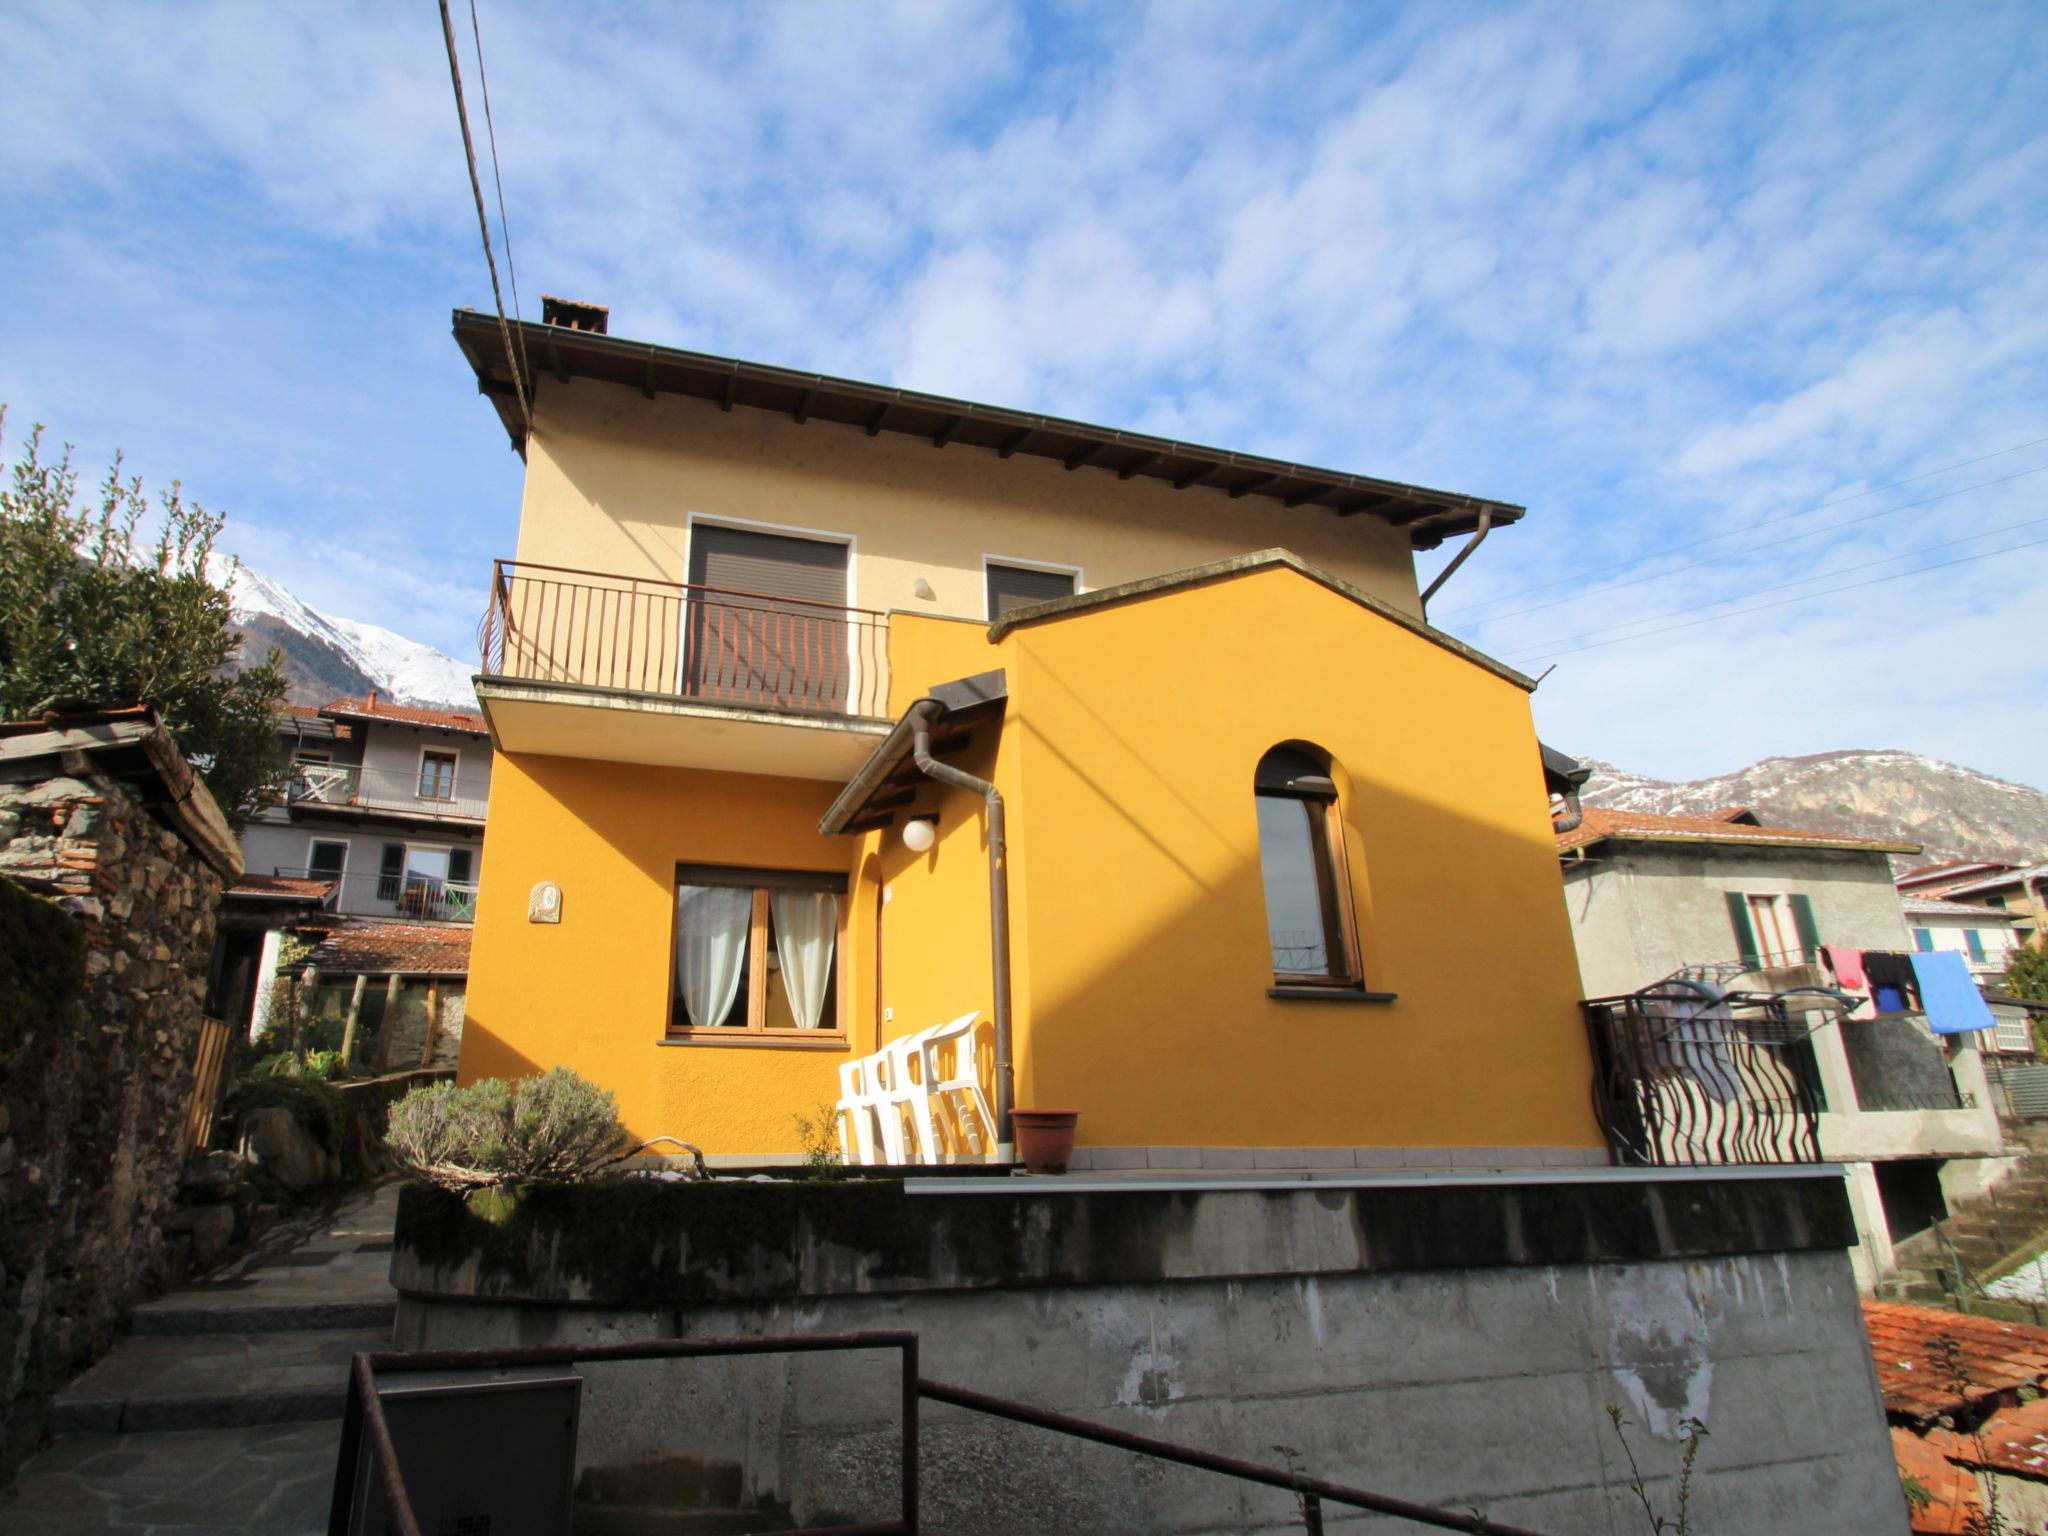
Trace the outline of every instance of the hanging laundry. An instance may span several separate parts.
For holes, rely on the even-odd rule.
[[[1878,1009],[1870,991],[1864,968],[1862,951],[1848,946],[1828,945],[1822,947],[1823,963],[1832,974],[1834,985],[1838,990],[1858,996],[1861,1000],[1843,1016],[1852,1021],[1866,1021],[1876,1017]]]
[[[1996,1024],[1959,951],[1937,951],[1910,956],[1931,1030],[1938,1034],[1961,1034],[1989,1028]]]
[[[1879,1013],[1918,1010],[1920,1003],[1915,970],[1909,957],[1902,954],[1880,951],[1865,951],[1862,958],[1865,976]]]

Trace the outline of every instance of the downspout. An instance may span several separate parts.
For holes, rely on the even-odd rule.
[[[1427,621],[1427,607],[1430,600],[1436,593],[1477,549],[1487,536],[1492,524],[1492,511],[1482,510],[1479,514],[1477,526],[1472,538],[1455,556],[1421,595],[1420,602],[1425,622]]]
[[[913,730],[913,759],[922,773],[941,782],[982,795],[987,806],[988,820],[995,1067],[997,1159],[1006,1163],[1015,1157],[1010,1114],[1014,1106],[1014,1078],[1012,1060],[1009,904],[1007,894],[1005,818],[1003,799],[994,784],[934,758],[929,751],[931,722],[946,709],[939,700],[926,698],[911,706],[908,714]]]

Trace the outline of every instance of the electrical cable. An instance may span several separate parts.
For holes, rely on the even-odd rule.
[[[482,100],[486,117],[487,131],[500,216],[500,233],[506,250],[508,278],[513,297],[513,317],[523,319],[523,308],[519,294],[499,159],[480,32],[476,0],[469,0],[469,6]],[[517,335],[520,371],[523,376],[531,377],[523,329]]]
[[[2029,541],[1952,560],[1830,589],[1824,592],[1805,594],[1730,612],[1692,620],[1635,635],[1613,638],[1525,659],[1529,661],[1546,659],[1550,655],[1565,655],[1620,644],[1624,644],[1658,635],[1839,594],[1971,563],[1986,558],[2048,544],[2048,537]]]
[[[2048,523],[2048,517],[2036,517],[1956,539],[1942,541],[1882,558],[1811,574],[1786,582],[1742,592],[1732,597],[1664,613],[1648,615],[1634,620],[1519,648],[1511,654],[1537,659],[1553,654],[1555,648],[1634,628],[1638,625],[1738,602],[1818,581],[1869,569]]]
[[[1984,462],[2048,442],[2047,435],[2002,450],[1950,464],[1912,476],[1823,501],[1791,513],[1786,513],[1711,535],[1680,545],[1663,547],[1654,553],[1638,556],[1527,587],[1502,596],[1445,612],[1444,617],[1452,617],[1618,570],[1622,570],[1720,540],[1910,484]]]
[[[1583,600],[1588,597],[1664,579],[1698,569],[1751,557],[1760,552],[1934,504],[1955,497],[2048,471],[2048,465],[2044,465],[1959,488],[1930,497],[1813,528],[1775,540],[1754,544],[1737,551],[1688,562],[1669,569],[1582,589],[1538,604],[1474,621],[1470,627],[1479,629],[1514,618]]]
[[[532,433],[532,418],[525,376],[518,363],[505,313],[496,264],[461,82],[457,49],[448,0],[438,0],[458,116],[496,307],[497,315],[509,365],[513,371],[515,386],[527,437]]]

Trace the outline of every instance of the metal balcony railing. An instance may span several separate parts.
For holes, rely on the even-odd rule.
[[[502,560],[495,562],[489,603],[478,630],[482,669],[488,676],[649,693],[793,713],[880,717],[888,712],[887,614],[832,604]]]
[[[408,917],[429,921],[474,923],[478,887],[477,882],[457,882],[414,873],[392,875],[347,872],[338,876],[331,871],[304,867],[275,867],[275,876],[331,882],[333,887],[325,903],[326,910],[350,916]]]
[[[394,770],[367,769],[356,765],[296,760],[291,763],[286,797],[292,806],[386,810],[480,822],[486,817],[487,795],[476,793],[473,785],[439,772],[430,763],[417,773]]]

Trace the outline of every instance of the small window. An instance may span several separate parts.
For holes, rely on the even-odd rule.
[[[421,759],[419,798],[452,800],[454,796],[458,755],[453,752],[426,750]]]
[[[1725,896],[1735,933],[1738,954],[1746,964],[1762,967],[1783,967],[1818,960],[1821,942],[1810,899],[1803,894],[1774,894],[1727,892]]]
[[[1934,937],[1930,929],[1922,927],[1912,929],[1916,950],[1921,953],[1933,953],[1936,947]]]
[[[1258,766],[1255,784],[1261,863],[1272,967],[1276,982],[1289,985],[1362,986],[1335,786],[1327,767],[1301,748],[1283,747],[1268,753]]]
[[[1052,570],[991,562],[986,564],[986,613],[990,621],[1000,619],[1013,610],[1064,597],[1073,596],[1077,589],[1077,575],[1072,571]]]
[[[310,843],[308,875],[312,878],[326,880],[338,879],[344,875],[349,844],[340,841],[314,840]]]
[[[1987,957],[1980,930],[1967,928],[1963,933],[1966,951],[1971,962],[1982,965]]]
[[[684,865],[678,867],[670,1034],[689,1040],[754,1036],[812,1040],[844,1037],[838,974],[840,921],[846,882],[843,875]]]

